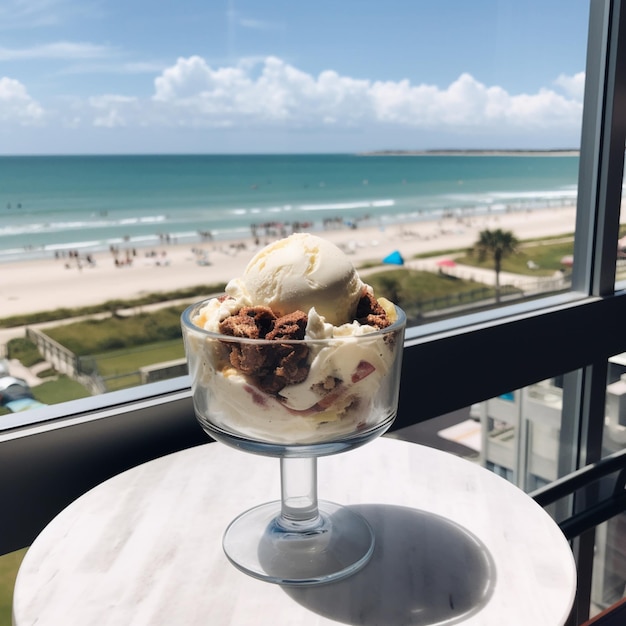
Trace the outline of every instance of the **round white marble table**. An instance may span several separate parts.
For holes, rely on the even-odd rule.
[[[149,462],[106,481],[77,500],[56,517],[33,543],[20,568],[14,594],[14,625],[19,626],[74,626],[315,625],[332,623],[395,626],[442,624],[546,626],[564,624],[571,607],[576,587],[575,565],[569,545],[551,518],[527,495],[501,478],[463,459],[427,447],[383,437],[354,451],[319,459],[319,497],[348,505],[364,514],[376,533],[376,547],[371,561],[356,575],[334,584],[304,588],[283,587],[253,579],[232,566],[222,551],[221,539],[228,522],[248,507],[279,497],[279,460],[251,455],[214,442]]]

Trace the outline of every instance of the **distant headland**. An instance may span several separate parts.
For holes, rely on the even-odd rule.
[[[577,149],[553,149],[539,150],[517,149],[513,150],[509,149],[469,149],[465,150],[453,149],[433,149],[431,150],[384,150],[363,152],[358,154],[358,156],[549,156],[579,156],[580,151]]]

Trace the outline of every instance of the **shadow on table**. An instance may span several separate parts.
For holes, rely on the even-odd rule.
[[[372,559],[361,571],[340,582],[309,587],[283,587],[284,591],[296,601],[314,612],[340,622],[369,626],[450,625],[459,623],[481,610],[487,603],[493,591],[496,575],[494,563],[487,549],[476,537],[460,526],[439,516],[424,511],[391,505],[360,505],[348,507],[363,515],[370,523],[377,538]]]

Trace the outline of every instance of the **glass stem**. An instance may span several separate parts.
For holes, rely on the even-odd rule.
[[[317,487],[317,457],[297,458],[281,458],[280,460],[281,466],[281,515],[277,521],[280,526],[287,530],[304,532],[319,525],[320,519],[318,510]]]

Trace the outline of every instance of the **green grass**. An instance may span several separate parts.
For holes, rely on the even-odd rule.
[[[142,381],[138,370],[142,367],[182,358],[185,356],[183,343],[180,339],[141,346],[128,350],[120,350],[94,356],[93,358],[99,374],[104,378],[107,391],[114,391],[141,385]]]
[[[444,274],[404,269],[395,269],[371,274],[367,276],[366,282],[372,286],[376,295],[385,297],[395,302],[399,301],[422,300],[444,297],[453,294],[467,292],[484,287],[484,285],[470,280],[463,280]]]
[[[31,341],[25,337],[20,337],[9,340],[7,344],[7,354],[9,359],[18,359],[25,367],[30,367],[44,360],[39,352],[36,345]]]
[[[399,305],[406,313],[411,323],[418,323],[423,315],[434,311],[448,309],[452,307],[465,306],[491,298],[495,295],[494,289],[483,284],[469,280],[459,279],[450,275],[404,269],[395,269],[367,275],[367,283],[372,286],[377,297],[383,296]]]
[[[181,339],[146,345],[129,350],[124,349],[94,356],[100,375],[104,377],[119,375],[137,371],[139,368],[157,363],[181,358],[185,356],[183,343]]]
[[[12,622],[12,598],[15,581],[19,567],[27,550],[23,549],[4,555],[0,556],[0,626],[11,626]]]
[[[46,405],[50,405],[87,397],[91,395],[89,391],[80,383],[67,377],[66,375],[61,375],[56,379],[47,381],[31,388],[34,399]],[[0,416],[13,414],[10,410],[5,407],[0,407]]]
[[[141,375],[137,372],[127,374],[117,377],[108,379],[105,381],[107,393],[139,386],[142,384]]]
[[[45,404],[55,404],[71,400],[87,397],[91,395],[85,387],[76,381],[71,379],[62,374],[57,380],[50,380],[36,386],[31,389],[36,400]]]
[[[7,328],[71,318],[105,312],[114,312],[121,309],[138,307],[150,304],[182,299],[205,297],[211,294],[223,292],[226,283],[221,282],[209,285],[201,285],[182,289],[171,292],[155,292],[138,298],[126,300],[110,300],[98,305],[72,308],[62,308],[28,314],[18,315],[0,319],[0,328]]]
[[[505,258],[502,263],[502,271],[526,275],[545,276],[551,276],[555,271],[563,269],[561,259],[565,256],[573,254],[574,242],[548,243],[538,243],[531,245],[520,247],[520,251],[516,254]],[[482,268],[493,269],[493,260],[489,257],[480,263],[475,255],[467,254],[461,257],[455,257],[456,263]],[[528,266],[529,260],[540,267],[532,271]]]
[[[181,338],[180,316],[184,307],[169,307],[148,313],[141,313],[127,317],[115,317],[103,319],[92,319],[59,326],[46,330],[46,334],[79,356],[91,355],[118,350],[127,349],[147,344]]]

